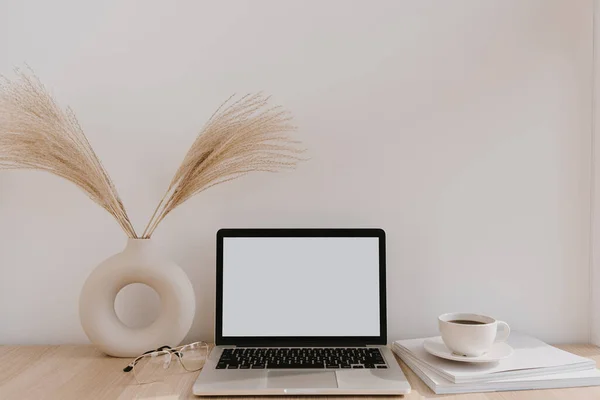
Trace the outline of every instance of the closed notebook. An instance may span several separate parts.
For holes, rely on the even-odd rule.
[[[437,394],[446,394],[469,393],[497,391],[522,390],[545,389],[591,386],[595,386],[600,385],[600,371],[594,368],[582,371],[568,372],[535,376],[495,380],[484,382],[458,383],[454,383],[444,378],[410,355],[404,354],[401,358],[430,389]],[[600,387],[597,392],[600,399]]]
[[[572,354],[549,345],[538,339],[524,334],[512,332],[507,342],[514,348],[514,354],[507,359],[502,360],[497,363],[466,363],[451,361],[439,358],[428,353],[422,345],[426,338],[396,341],[393,345],[394,351],[402,357],[403,354],[408,354],[441,377],[453,383],[483,382],[493,380],[518,378],[595,369],[595,361]]]

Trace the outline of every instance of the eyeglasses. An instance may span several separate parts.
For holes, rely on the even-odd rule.
[[[133,371],[136,381],[140,384],[144,384],[151,383],[163,380],[169,375],[174,373],[177,366],[181,365],[186,372],[193,372],[202,369],[208,355],[209,347],[207,343],[203,342],[197,342],[173,348],[169,346],[163,346],[155,350],[148,351],[135,359],[122,370],[125,372]],[[174,357],[179,362],[172,362]],[[171,367],[174,363],[176,367]]]

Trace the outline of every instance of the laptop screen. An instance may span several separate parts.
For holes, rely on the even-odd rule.
[[[381,336],[380,283],[380,246],[378,237],[223,237],[222,246],[222,337],[377,337]]]

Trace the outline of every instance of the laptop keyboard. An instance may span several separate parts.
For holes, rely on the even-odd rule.
[[[388,368],[379,349],[375,348],[360,347],[358,348],[244,348],[224,349],[217,365],[216,369],[340,369],[358,369],[362,368],[375,369]]]

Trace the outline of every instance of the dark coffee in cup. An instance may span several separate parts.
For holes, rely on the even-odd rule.
[[[451,320],[447,322],[458,324],[467,325],[481,325],[486,324],[483,322],[471,320]]]

